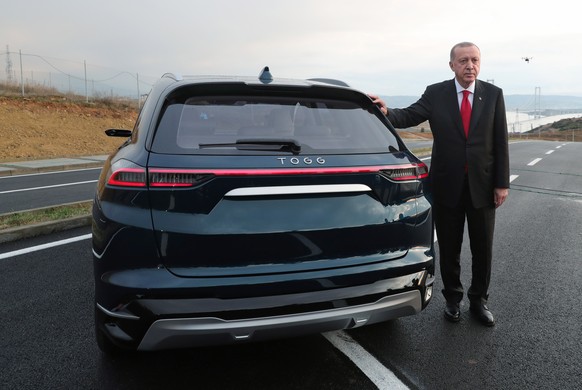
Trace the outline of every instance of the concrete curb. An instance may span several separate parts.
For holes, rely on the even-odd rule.
[[[61,231],[87,226],[91,225],[91,215],[89,214],[60,220],[47,222],[2,230],[0,230],[0,244],[14,241],[22,239],[36,237],[36,236],[45,235]]]
[[[95,168],[101,167],[108,156],[85,156],[87,157],[67,158],[61,158],[46,160],[38,160],[11,162],[4,162],[0,163],[0,177],[7,176],[16,176],[20,175],[62,171],[78,169]]]
[[[56,167],[48,167],[26,168],[12,168],[5,164],[4,166],[0,167],[0,176],[17,176],[21,175],[30,174],[52,172],[64,171],[76,169],[97,168],[102,167],[104,163],[96,162],[94,163],[81,164],[69,165],[64,165]]]

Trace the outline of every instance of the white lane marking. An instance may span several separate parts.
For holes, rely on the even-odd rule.
[[[553,153],[554,151],[555,150],[550,150],[548,151],[544,154],[548,155]]]
[[[38,190],[55,188],[69,186],[85,184],[91,183],[95,183],[99,180],[88,180],[90,181],[85,181],[69,183],[60,184],[47,186],[35,187],[18,189],[14,190],[0,191],[0,194],[4,194],[21,192]]]
[[[4,253],[0,254],[0,260],[38,251],[58,246],[64,245],[75,242],[85,240],[91,238],[92,234],[87,234],[85,235],[79,236],[61,240],[47,243],[14,251]]]
[[[531,162],[526,165],[531,166],[532,166],[536,164],[543,159],[541,158],[537,158],[531,161]]]
[[[21,174],[10,176],[4,176],[0,177],[0,180],[15,179],[25,177],[44,175],[60,174],[65,173],[77,172],[93,170],[100,170],[103,168],[99,167],[97,168],[84,168],[80,169],[62,170],[58,171],[42,172],[25,174]]]
[[[383,365],[354,340],[344,331],[328,332],[323,334],[326,339],[334,346],[343,353],[376,385],[378,389],[409,389],[405,384],[401,382],[395,374]]]

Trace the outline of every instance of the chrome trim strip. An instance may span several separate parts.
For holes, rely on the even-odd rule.
[[[114,233],[110,238],[106,246],[102,252],[101,254],[97,253],[94,248],[93,246],[92,248],[92,252],[96,259],[101,259],[105,253],[115,237],[121,232],[127,229],[127,226],[126,226],[124,227],[123,227]]]
[[[96,303],[97,308],[106,314],[106,315],[117,318],[134,320],[138,320],[141,318],[133,315],[120,313],[112,312],[106,309],[102,306],[100,304]]]
[[[334,184],[332,185],[311,185],[289,186],[278,186],[256,187],[239,188],[229,191],[225,196],[235,197],[240,196],[265,196],[288,195],[315,194],[335,193],[356,192],[372,192],[371,188],[365,185],[359,184]]]
[[[422,310],[420,290],[412,290],[385,297],[373,303],[362,305],[321,311],[269,317],[233,320],[224,320],[216,317],[163,319],[155,321],[150,327],[139,345],[137,350],[150,350],[169,349],[208,345],[215,343],[234,343],[240,340],[264,339],[274,335],[287,336],[295,331],[320,332],[342,329],[348,329],[417,313]]]

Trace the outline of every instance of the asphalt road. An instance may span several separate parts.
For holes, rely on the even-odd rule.
[[[0,214],[56,205],[93,199],[96,185],[101,168],[86,168],[82,169],[59,171],[0,177]]]
[[[379,378],[366,369],[375,362],[391,371],[408,387],[422,389],[577,389],[582,381],[581,331],[582,309],[579,299],[582,276],[582,174],[577,161],[582,152],[582,143],[530,142],[511,144],[512,189],[508,201],[498,212],[490,304],[498,324],[492,328],[483,327],[469,316],[467,303],[463,303],[461,321],[456,324],[445,322],[443,315],[444,300],[438,290],[428,308],[418,315],[346,332],[370,355],[349,357],[335,347],[322,335],[247,345],[131,355],[114,359],[101,356],[94,342],[92,314],[93,300],[89,228],[0,245],[0,381],[2,389],[47,388],[130,389],[144,388],[259,389],[375,389]],[[13,251],[60,240],[77,236],[80,240],[20,255]],[[468,244],[463,248],[464,282],[469,283]],[[437,291],[441,279],[437,276]]]
[[[349,332],[362,344],[387,365],[402,373],[416,388],[428,389],[578,389],[582,380],[582,306],[579,301],[582,276],[582,174],[578,161],[582,151],[582,143],[522,142],[511,144],[511,174],[515,175],[508,201],[498,210],[497,217],[493,270],[489,306],[496,316],[497,323],[494,328],[484,328],[469,317],[468,302],[463,302],[461,323],[452,324],[443,320],[444,299],[438,293],[428,308],[418,316],[405,318],[386,325],[373,326]],[[463,250],[463,281],[469,285],[469,250],[466,238]]]

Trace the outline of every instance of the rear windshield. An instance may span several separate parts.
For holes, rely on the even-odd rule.
[[[260,148],[239,148],[237,144],[256,141],[257,144],[275,142],[290,142],[300,146],[301,153],[316,151],[321,154],[350,153],[374,153],[393,152],[400,149],[397,139],[388,128],[377,116],[353,102],[334,100],[264,96],[201,96],[197,96],[170,103],[164,109],[153,141],[152,150],[159,153],[186,154],[249,154],[274,153]]]

